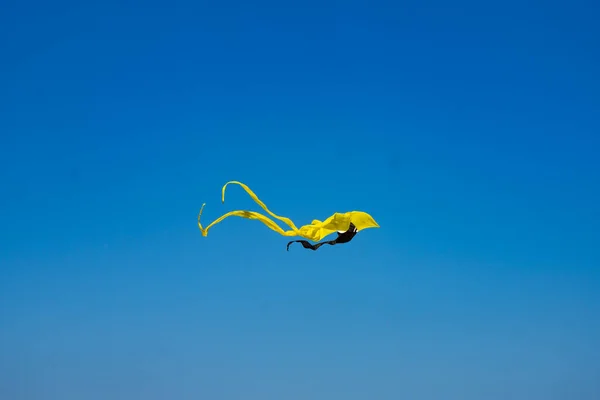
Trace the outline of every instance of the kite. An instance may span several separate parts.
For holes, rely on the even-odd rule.
[[[237,181],[229,181],[222,187],[222,203],[224,203],[226,187],[230,184],[236,184],[242,187],[259,206],[272,217],[286,224],[290,229],[285,231],[272,219],[258,212],[242,210],[231,211],[221,216],[204,228],[200,221],[203,210],[206,203],[203,204],[198,215],[198,226],[203,236],[206,237],[210,228],[231,216],[235,216],[259,221],[274,231],[286,237],[299,236],[307,240],[292,240],[287,245],[287,251],[292,243],[297,242],[307,249],[316,250],[324,244],[332,245],[346,243],[352,240],[359,231],[369,228],[380,228],[372,216],[365,212],[359,211],[353,211],[342,213],[335,213],[324,221],[314,220],[310,224],[298,227],[288,218],[277,215],[270,211],[266,206],[247,185]],[[318,242],[332,233],[337,233],[337,239],[313,244],[308,241]]]

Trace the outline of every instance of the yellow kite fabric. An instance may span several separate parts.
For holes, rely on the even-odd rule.
[[[210,228],[216,224],[231,216],[235,216],[250,219],[258,220],[274,231],[286,237],[299,236],[314,241],[318,241],[327,236],[335,232],[347,231],[352,223],[358,231],[369,228],[378,228],[379,226],[370,214],[360,211],[352,211],[344,213],[335,213],[324,221],[313,220],[311,224],[302,226],[299,228],[288,218],[279,216],[270,211],[266,206],[249,187],[242,183],[237,181],[230,181],[225,184],[222,189],[222,201],[224,204],[226,187],[230,184],[236,184],[242,187],[260,207],[272,217],[282,222],[290,228],[289,230],[284,230],[270,218],[258,212],[241,210],[228,212],[217,219],[204,228],[200,221],[205,204],[203,204],[198,215],[198,226],[203,236],[206,237]]]

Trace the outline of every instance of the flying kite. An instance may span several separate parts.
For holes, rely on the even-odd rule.
[[[288,218],[277,215],[270,211],[248,186],[238,181],[229,181],[222,187],[222,203],[224,203],[226,187],[230,184],[236,184],[242,187],[258,205],[272,217],[286,224],[291,230],[284,230],[270,218],[258,212],[241,210],[228,212],[217,219],[204,228],[200,221],[203,210],[206,203],[203,204],[198,215],[198,226],[203,236],[206,237],[210,228],[227,218],[233,216],[258,220],[274,231],[286,237],[299,236],[307,240],[292,240],[287,245],[287,251],[292,243],[297,242],[307,249],[316,250],[324,244],[332,245],[350,242],[359,231],[369,228],[378,228],[379,226],[372,216],[365,212],[359,211],[353,211],[342,213],[335,213],[324,221],[314,220],[310,224],[298,227]],[[337,239],[312,244],[308,240],[318,242],[332,233],[337,233]]]

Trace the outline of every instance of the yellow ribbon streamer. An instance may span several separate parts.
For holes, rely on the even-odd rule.
[[[284,230],[271,219],[264,215],[257,212],[241,210],[233,211],[226,213],[211,223],[205,228],[202,227],[200,220],[205,204],[203,204],[198,215],[198,226],[203,236],[206,237],[210,228],[216,224],[231,216],[235,216],[250,219],[258,220],[274,231],[284,236],[300,236],[313,241],[319,241],[323,238],[337,231],[347,231],[352,222],[358,231],[369,228],[378,228],[379,226],[372,216],[367,213],[360,211],[352,211],[344,213],[335,213],[324,221],[313,220],[311,224],[297,228],[295,224],[288,218],[277,215],[270,211],[266,206],[247,185],[237,181],[230,181],[225,184],[222,189],[222,203],[224,203],[226,187],[230,184],[235,184],[240,185],[261,208],[274,218],[283,222],[291,229],[289,230]]]

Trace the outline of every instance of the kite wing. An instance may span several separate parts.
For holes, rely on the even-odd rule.
[[[349,230],[351,225],[355,226],[356,232],[369,228],[378,228],[379,226],[373,218],[367,213],[360,211],[352,211],[344,213],[335,213],[324,221],[313,220],[311,224],[305,225],[297,228],[291,219],[277,215],[270,211],[266,206],[247,185],[237,181],[230,181],[225,184],[222,189],[222,203],[224,203],[226,187],[230,184],[236,184],[242,187],[258,205],[272,217],[286,224],[290,229],[284,230],[270,218],[260,213],[251,211],[240,210],[228,212],[217,219],[204,228],[200,221],[205,204],[203,204],[198,215],[198,226],[203,236],[207,236],[209,229],[230,216],[235,216],[250,219],[258,220],[274,231],[286,237],[299,236],[312,241],[318,241],[331,234],[337,232],[345,232]]]

